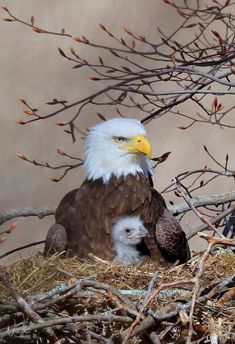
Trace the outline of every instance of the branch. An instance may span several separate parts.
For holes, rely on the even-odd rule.
[[[198,218],[212,230],[216,233],[221,237],[225,237],[218,232],[216,227],[209,222],[206,217],[203,216],[202,212],[197,210],[193,203],[191,201],[190,195],[187,189],[179,182],[177,178],[174,178],[176,185],[177,189],[180,194],[184,199],[190,208]]]
[[[176,301],[175,308],[175,309],[167,313],[162,313],[161,311],[157,312],[153,311],[152,309],[148,309],[147,312],[151,317],[158,321],[166,320],[171,318],[175,316],[179,313],[180,310],[187,310],[191,307],[192,303],[192,299],[186,303],[182,303],[180,304]],[[235,281],[235,274],[233,274],[217,284],[213,287],[213,289],[206,294],[199,297],[196,301],[198,303],[202,303],[213,297],[214,297],[219,294],[219,292],[227,286]]]
[[[3,212],[0,213],[0,225],[7,221],[8,221],[14,218],[21,217],[37,216],[39,219],[46,217],[44,216],[54,215],[56,210],[56,207],[48,207],[38,208],[26,207],[28,208],[18,209],[14,209]]]
[[[180,281],[175,281],[171,283],[162,283],[158,288],[153,291],[151,295],[147,295],[150,296],[145,300],[144,301],[139,311],[139,313],[135,320],[132,323],[129,328],[124,331],[123,331],[122,335],[121,335],[123,339],[122,344],[127,344],[129,339],[132,335],[133,332],[140,320],[144,312],[144,311],[162,290],[167,289],[172,287],[176,287],[184,285],[189,285],[194,284],[194,279],[183,279]],[[150,323],[151,325],[151,320]]]
[[[22,250],[27,248],[43,244],[45,241],[46,240],[43,240],[39,241],[27,244],[16,248],[6,252],[0,256],[0,260],[1,259],[9,255]]]
[[[110,322],[132,323],[133,319],[127,316],[109,315],[110,314],[101,313],[97,313],[93,315],[72,316],[68,317],[61,318],[50,320],[46,320],[36,324],[32,324],[28,326],[17,327],[11,330],[10,332],[7,330],[0,333],[0,338],[3,338],[10,335],[14,335],[24,333],[41,329],[46,330],[46,328],[51,327],[58,325],[63,325],[71,323],[80,322],[96,321],[101,322],[103,321]]]
[[[40,219],[50,215],[54,215],[57,207],[56,206],[52,207],[37,208],[33,208],[29,207],[21,209],[14,209],[4,212],[0,212],[0,225],[14,218],[21,217],[37,216]],[[235,201],[235,190],[230,192],[218,194],[201,196],[192,198],[191,201],[195,208],[200,207],[208,205],[218,205],[227,203]],[[190,206],[185,202],[180,204],[167,207],[175,216],[188,211],[191,210]]]
[[[6,272],[2,269],[0,269],[0,279],[5,288],[7,288],[7,289],[14,298],[19,306],[19,307],[26,316],[28,318],[34,322],[35,323],[34,327],[38,325],[41,330],[52,343],[55,343],[58,339],[53,330],[49,325],[48,328],[43,328],[46,326],[40,326],[43,322],[42,318],[34,311],[13,286],[9,279],[9,278]],[[6,330],[5,332],[6,336],[8,336],[10,331]],[[2,332],[0,336],[1,338],[2,336]],[[23,332],[25,331],[20,331]]]
[[[227,216],[235,210],[235,205],[233,205],[233,206],[227,209],[223,212],[211,219],[210,218],[210,222],[212,225],[215,224]],[[208,229],[209,228],[207,224],[205,224],[191,231],[187,236],[187,240],[188,240],[195,236],[196,234]]]
[[[235,240],[229,239],[218,238],[204,234],[200,233],[200,237],[208,241],[208,246],[202,257],[199,262],[198,266],[198,270],[194,279],[194,286],[193,295],[191,300],[191,304],[189,316],[189,330],[188,335],[186,340],[186,344],[191,344],[191,339],[194,331],[193,330],[193,316],[197,298],[199,294],[200,290],[201,277],[203,276],[205,269],[205,263],[210,253],[213,246],[218,244],[225,245],[231,245],[235,246]],[[213,227],[212,224],[211,227]]]
[[[209,205],[218,205],[227,203],[235,201],[235,191],[231,191],[231,192],[224,193],[211,195],[206,195],[198,197],[191,198],[190,201],[191,203],[195,208],[204,206]],[[175,216],[188,211],[193,209],[185,202],[180,204],[168,207],[169,209]]]
[[[235,91],[231,91],[223,90],[225,91],[217,90],[203,90],[198,89],[190,90],[191,89],[183,90],[177,90],[161,92],[153,92],[142,90],[144,91],[139,90],[126,86],[113,86],[112,89],[116,90],[125,91],[137,94],[147,95],[156,97],[163,96],[182,95],[206,94],[221,95],[235,95]]]

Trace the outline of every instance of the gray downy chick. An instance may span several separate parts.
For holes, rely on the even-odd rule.
[[[139,264],[142,260],[141,254],[137,249],[137,244],[139,244],[143,238],[149,235],[149,233],[143,224],[139,216],[126,216],[118,219],[114,224],[112,228],[112,239],[114,248],[116,255],[114,258],[114,261],[120,261],[126,264]]]

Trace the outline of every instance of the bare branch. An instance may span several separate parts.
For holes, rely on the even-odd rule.
[[[193,333],[193,315],[196,302],[200,289],[200,280],[204,272],[205,268],[205,263],[213,246],[218,244],[225,245],[234,245],[235,247],[235,240],[229,239],[217,238],[201,233],[199,233],[200,237],[207,240],[208,244],[208,246],[202,257],[199,262],[198,269],[198,270],[194,279],[194,288],[191,305],[189,317],[189,332],[187,336],[186,342],[187,344],[191,344],[191,340]]]
[[[215,224],[226,217],[233,212],[234,209],[235,211],[235,205],[232,206],[210,220],[211,225],[212,224]],[[188,241],[190,239],[200,232],[201,232],[208,229],[208,225],[206,224],[203,225],[193,230],[186,236]]]
[[[14,218],[23,217],[35,216],[41,219],[46,216],[55,215],[56,207],[33,208],[29,207],[22,209],[14,209],[0,213],[0,225]],[[230,192],[212,195],[208,195],[192,198],[191,201],[196,208],[208,205],[217,205],[229,203],[235,201],[235,191]],[[168,206],[169,210],[175,215],[181,214],[190,210],[190,206],[186,203],[181,203],[181,204],[170,206]]]
[[[190,199],[191,204],[196,208],[208,205],[217,205],[224,204],[235,201],[235,191],[231,191],[231,192],[224,193],[212,195],[206,195],[198,197],[194,197]],[[190,205],[186,203],[182,203],[182,204],[171,206],[168,207],[174,215],[177,215],[188,211],[191,210]]]
[[[41,317],[35,312],[17,291],[12,285],[6,272],[1,268],[0,271],[0,279],[3,284],[15,299],[19,306],[19,307],[26,316],[27,317],[35,323],[36,323],[35,326],[39,325],[38,326],[47,337],[47,338],[53,342],[56,342],[58,339],[53,330],[49,325],[47,329],[45,326],[40,326],[43,322]],[[0,338],[4,338],[4,334],[0,333]],[[9,331],[7,330],[5,335],[9,335]]]
[[[56,210],[56,207],[48,207],[38,208],[26,207],[28,208],[20,209],[21,210],[16,209],[12,209],[8,211],[2,212],[0,214],[0,225],[7,221],[8,221],[14,218],[23,217],[35,216],[41,219],[45,217],[45,216],[54,215]]]

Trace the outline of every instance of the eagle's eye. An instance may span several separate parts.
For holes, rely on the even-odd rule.
[[[115,137],[116,142],[121,143],[127,140],[123,137]]]
[[[125,231],[126,232],[128,233],[132,230],[130,228],[126,228]]]

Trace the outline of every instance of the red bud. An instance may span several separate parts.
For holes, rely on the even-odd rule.
[[[5,6],[1,6],[2,9],[8,12],[9,12],[8,8]]]
[[[146,42],[146,38],[143,36],[139,36],[139,39],[144,42]]]
[[[63,150],[59,149],[57,149],[57,153],[63,156],[65,155],[65,152]]]
[[[27,105],[26,100],[23,98],[18,99],[25,105]]]
[[[124,27],[124,31],[130,35],[134,35],[133,34],[130,28],[126,27]]]
[[[74,39],[75,41],[80,43],[84,43],[84,41],[79,37],[75,37]]]
[[[93,76],[89,78],[90,80],[97,81],[102,80],[100,78]]]
[[[172,54],[171,59],[174,65],[176,62],[176,58],[174,54]]]
[[[9,232],[10,231],[16,228],[18,224],[18,222],[14,222],[16,223],[11,224],[9,228]]]
[[[30,115],[31,116],[35,114],[30,110],[25,110],[23,111],[26,115]]]
[[[70,50],[73,55],[75,54],[75,51],[71,46]]]
[[[67,57],[63,50],[62,49],[58,47],[58,50],[60,54],[64,57]]]
[[[101,23],[99,23],[100,28],[105,31],[107,31],[106,27]]]
[[[13,19],[9,18],[4,18],[1,20],[8,22],[10,22],[15,21]]]
[[[18,157],[23,160],[28,161],[27,157],[25,155],[21,154],[17,154]]]
[[[83,42],[86,44],[90,43],[89,42],[89,40],[84,36],[82,36]]]
[[[216,110],[218,103],[218,98],[215,96],[213,103]]]
[[[59,182],[59,179],[55,178],[51,178],[53,179],[49,179],[54,182]]]
[[[37,33],[42,33],[43,31],[41,29],[37,28],[33,28],[33,31]]]
[[[176,127],[179,129],[184,130],[187,128],[184,126],[180,125]]]

